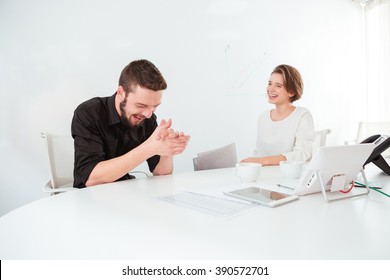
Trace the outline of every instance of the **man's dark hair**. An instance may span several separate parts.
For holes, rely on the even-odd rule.
[[[127,65],[122,71],[119,80],[119,86],[122,86],[126,93],[132,92],[133,88],[138,85],[143,88],[149,89],[155,91],[164,90],[167,88],[167,84],[164,78],[156,66],[148,60],[143,59],[134,61]]]

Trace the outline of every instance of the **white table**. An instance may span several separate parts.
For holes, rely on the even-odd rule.
[[[158,197],[174,194],[182,190],[212,194],[221,194],[221,190],[240,187],[241,183],[235,178],[230,169],[215,170],[181,173],[172,175],[125,181],[88,188],[45,198],[16,209],[0,218],[0,259],[178,259],[182,260],[189,259],[390,259],[390,198],[372,191],[366,196],[326,203],[321,193],[304,196],[297,201],[274,208],[258,206],[242,213],[228,218],[217,217],[167,202],[161,201]],[[375,166],[369,166],[368,180],[383,182],[383,191],[390,193],[390,177],[382,174]],[[279,176],[278,166],[263,168],[259,181]]]

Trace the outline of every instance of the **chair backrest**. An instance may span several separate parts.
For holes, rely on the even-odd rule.
[[[357,135],[355,141],[357,143],[359,143],[368,137],[377,134],[390,136],[390,122],[365,122],[361,121],[359,123]],[[388,149],[382,153],[382,156],[386,157],[390,157],[390,149]]]
[[[45,139],[46,146],[49,165],[50,175],[50,179],[52,188],[59,188],[62,186],[73,182],[74,155],[74,149],[73,138],[69,135],[54,135],[46,132],[42,132],[41,137]]]
[[[237,162],[237,157],[235,143],[231,143],[231,144],[218,148],[208,151],[202,152],[197,154],[197,157],[193,159],[194,169],[195,171],[222,168],[234,167]]]
[[[331,132],[331,129],[322,129],[324,130],[319,130],[315,131],[315,135],[312,148],[312,158],[315,153],[316,153],[319,148],[325,146],[326,144],[327,134],[328,136]]]

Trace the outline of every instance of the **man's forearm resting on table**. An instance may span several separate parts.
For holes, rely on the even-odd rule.
[[[153,156],[153,155],[147,145],[140,145],[138,147],[119,157],[99,162],[92,171],[86,183],[87,187],[105,183],[113,182],[120,178],[135,168],[147,159]]]

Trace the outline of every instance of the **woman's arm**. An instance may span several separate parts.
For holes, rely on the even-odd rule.
[[[312,155],[313,144],[315,132],[314,129],[314,122],[311,113],[307,110],[302,116],[299,122],[296,133],[295,138],[295,143],[292,151],[288,152],[282,153],[288,160],[301,161],[306,161],[311,159]]]

